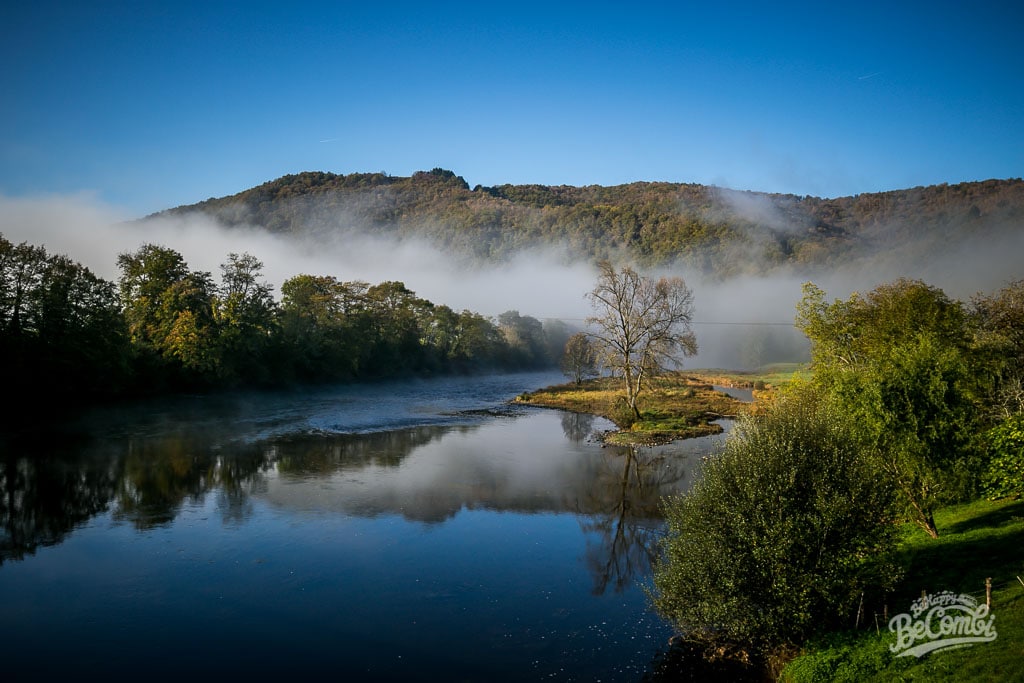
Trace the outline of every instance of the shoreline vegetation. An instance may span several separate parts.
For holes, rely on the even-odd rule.
[[[664,373],[650,380],[649,387],[645,390],[640,419],[636,419],[624,401],[619,379],[603,377],[556,385],[521,394],[514,399],[514,404],[557,409],[596,415],[611,420],[619,429],[603,434],[603,441],[611,445],[642,446],[658,445],[682,439],[712,435],[723,431],[717,420],[735,418],[756,406],[757,401],[807,370],[804,364],[779,364],[750,372],[730,371],[717,369],[676,371]],[[754,403],[739,400],[718,390],[714,386],[752,390]]]
[[[934,515],[942,534],[936,541],[911,522],[900,523],[894,558],[902,568],[900,579],[886,597],[882,613],[870,608],[847,627],[828,631],[773,661],[724,659],[700,663],[701,654],[685,641],[674,638],[652,675],[652,680],[677,680],[701,672],[713,676],[730,675],[734,680],[799,682],[826,680],[832,681],[945,680],[963,675],[984,680],[1019,680],[1018,665],[1024,642],[1024,500],[1016,496],[997,500],[978,500],[939,507]],[[668,372],[653,380],[645,393],[640,420],[634,421],[621,398],[621,382],[605,377],[551,386],[517,396],[513,403],[593,414],[610,419],[619,428],[602,436],[607,444],[645,446],[720,432],[722,428],[712,421],[762,409],[772,394],[789,383],[811,377],[808,364],[779,364],[749,372],[709,369]],[[937,593],[943,591],[970,594],[984,603],[986,578],[991,580],[991,605],[999,635],[996,641],[920,657],[897,657],[889,646],[896,641],[886,620],[907,609],[922,592]],[[742,402],[714,388],[726,387],[752,390],[754,402]]]

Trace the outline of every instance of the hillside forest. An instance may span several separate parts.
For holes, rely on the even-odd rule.
[[[1024,220],[1024,180],[1013,179],[930,186],[836,198],[772,194],[685,183],[639,182],[615,186],[478,185],[474,188],[450,170],[437,168],[400,178],[383,173],[341,174],[309,172],[285,176],[239,193],[165,211],[157,216],[184,216],[198,211],[229,227],[252,226],[272,233],[328,241],[354,233],[398,239],[422,239],[447,252],[478,262],[495,263],[535,248],[560,249],[568,258],[590,262],[608,260],[644,268],[673,267],[692,274],[723,279],[743,274],[759,274],[785,267],[810,274],[886,254],[909,266],[955,245],[990,238],[1020,226]]]

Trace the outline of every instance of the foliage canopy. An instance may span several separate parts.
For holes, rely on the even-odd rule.
[[[263,262],[251,254],[228,253],[217,284],[210,273],[192,270],[180,253],[163,245],[147,244],[117,257],[121,275],[117,284],[104,281],[66,257],[49,255],[41,246],[15,245],[0,237],[0,346],[11,369],[6,379],[28,409],[45,399],[49,407],[64,399],[82,406],[97,398],[185,390],[275,386],[300,382],[348,381],[415,374],[462,373],[489,369],[518,370],[554,366],[571,332],[564,324],[546,323],[511,310],[493,320],[471,311],[457,312],[417,296],[401,282],[343,282],[329,276],[299,274],[282,283],[280,304],[274,299],[272,287],[262,279]]]
[[[733,644],[762,653],[783,645],[794,644],[851,616],[860,592],[887,585],[896,575],[885,559],[894,542],[888,483],[876,480],[872,463],[853,436],[844,415],[818,393],[805,386],[771,404],[761,415],[742,417],[721,452],[707,459],[692,492],[667,501],[668,532],[663,543],[664,554],[654,573],[654,603],[659,612],[674,623],[684,637],[711,645]]]
[[[894,483],[909,516],[932,536],[937,535],[933,514],[938,503],[955,498],[971,485],[963,479],[971,454],[971,438],[978,425],[978,368],[973,350],[971,325],[962,304],[947,297],[941,290],[919,281],[903,279],[879,286],[864,296],[855,293],[848,299],[828,303],[822,290],[809,282],[804,287],[804,297],[798,305],[797,324],[811,340],[814,382],[837,400],[867,446],[877,453],[879,471]]]

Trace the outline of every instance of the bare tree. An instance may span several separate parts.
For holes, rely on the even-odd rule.
[[[587,295],[597,315],[586,319],[594,331],[590,333],[599,346],[604,366],[623,379],[628,407],[636,418],[640,417],[637,401],[646,380],[669,364],[678,365],[682,356],[693,356],[697,350],[696,338],[690,328],[693,310],[693,293],[680,277],[663,277],[656,281],[640,275],[629,266],[617,271],[611,263],[602,260],[597,286]]]
[[[560,367],[563,373],[579,386],[585,378],[598,375],[596,351],[588,336],[583,333],[576,333],[567,340],[560,362]]]

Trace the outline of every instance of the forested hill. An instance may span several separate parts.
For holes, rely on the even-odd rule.
[[[1004,230],[1018,230],[1024,223],[1024,180],[1014,179],[939,185],[829,199],[723,189],[713,186],[659,182],[638,182],[615,186],[581,186],[506,185],[472,188],[451,170],[435,169],[400,178],[381,173],[341,175],[317,171],[288,175],[240,193],[166,211],[159,215],[178,215],[200,210],[229,226],[250,225],[278,233],[307,234],[328,240],[349,232],[403,238],[424,238],[445,249],[484,260],[501,260],[521,250],[538,246],[563,246],[572,257],[624,259],[647,266],[677,263],[718,275],[770,270],[785,264],[811,268],[831,265],[879,252],[906,251],[910,255],[955,241],[983,238]]]

